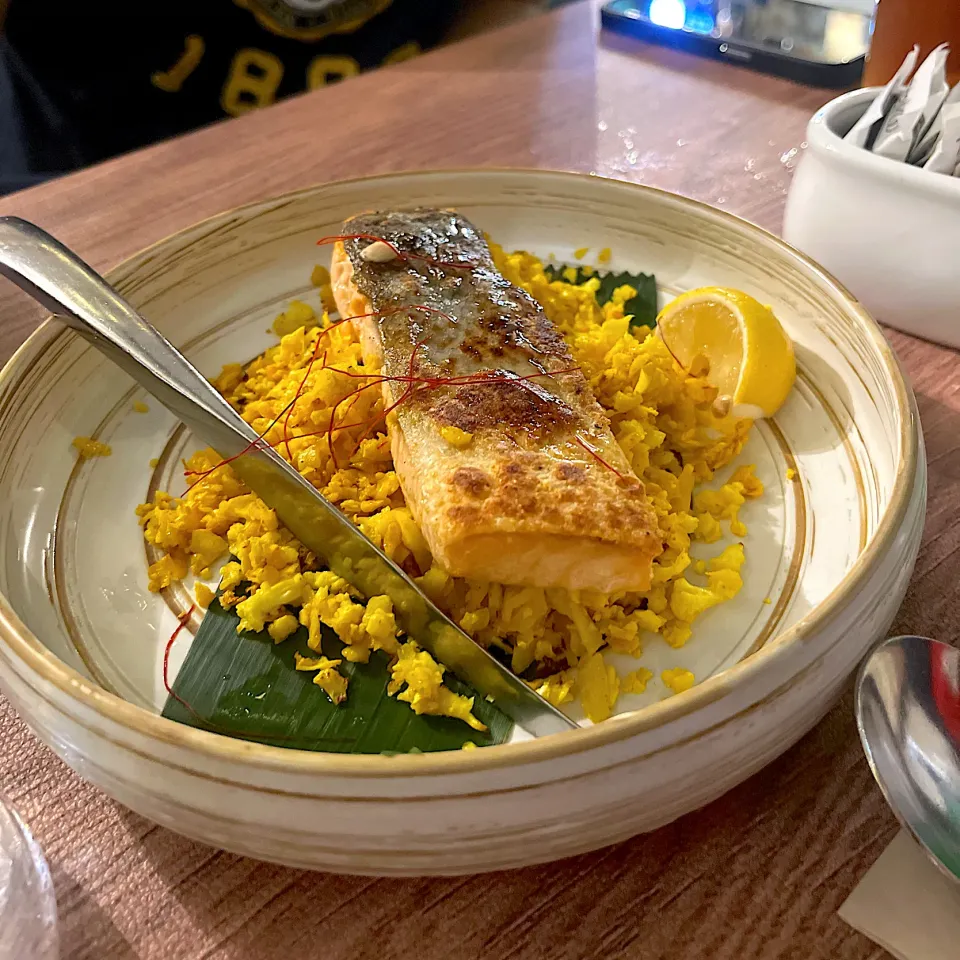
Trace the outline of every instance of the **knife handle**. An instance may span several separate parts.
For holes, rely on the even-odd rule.
[[[0,272],[87,339],[92,342],[200,436],[220,438],[212,444],[223,457],[231,457],[247,447],[258,436],[198,370],[97,273],[69,249],[40,228],[17,217],[0,217]]]

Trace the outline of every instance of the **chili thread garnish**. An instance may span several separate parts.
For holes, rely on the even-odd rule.
[[[402,396],[384,410],[381,416],[385,423],[387,416],[403,402],[404,402],[414,389],[414,374],[416,355],[421,346],[425,345],[426,336],[415,344],[411,352],[409,364],[408,379],[408,384]],[[374,418],[360,437],[351,453],[351,459],[358,453],[363,442],[367,437],[380,418]]]
[[[331,412],[330,419],[326,432],[327,436],[328,448],[335,470],[340,470],[339,463],[334,446],[333,433],[347,427],[335,428],[337,411],[343,403],[354,398],[361,393],[373,387],[378,386],[383,382],[385,378],[378,378],[360,387],[352,394],[347,395],[339,400]],[[356,426],[363,425],[362,423]]]
[[[171,650],[175,641],[188,622],[197,605],[192,603],[188,610],[178,617],[178,624],[169,638],[165,647],[163,661],[163,680],[164,686],[168,694],[192,709],[179,698],[174,692],[169,681],[169,662]]]
[[[196,476],[193,486],[201,482],[212,473],[224,466],[238,459],[256,447],[260,446],[269,432],[280,420],[295,401],[290,401],[257,437],[252,440],[238,453],[226,458],[204,471],[185,470],[185,476]]]
[[[418,389],[428,390],[451,386],[492,385],[503,381],[485,372],[455,376],[427,376],[383,375],[372,373],[359,373],[325,365],[322,369],[354,379],[371,378],[371,382],[364,385],[341,399],[331,412],[331,419],[327,427],[291,436],[286,435],[279,440],[265,444],[275,450],[293,440],[308,438],[323,434],[328,434],[328,443],[335,466],[339,470],[339,464],[332,446],[334,434],[357,427],[368,427],[382,420]],[[380,414],[370,420],[336,425],[336,413],[342,403],[355,403],[361,392],[386,382],[408,384],[404,393]],[[263,444],[265,437],[298,400],[301,392],[287,404],[258,437],[253,440],[240,452],[203,471],[185,470],[185,476],[195,476],[194,486],[219,468],[238,459],[256,446]],[[550,372],[541,372],[511,378],[511,382],[521,383],[543,377],[549,377],[581,371],[577,366]],[[366,439],[369,431],[360,440]]]
[[[582,438],[577,434],[574,438],[575,442],[585,450],[601,464],[613,473],[621,480],[625,479],[623,474],[621,473],[609,463],[591,446]]]
[[[255,742],[260,742],[254,737],[244,731],[233,729],[216,724],[202,715],[193,705],[174,691],[169,679],[169,661],[172,647],[189,620],[196,608],[196,604],[192,604],[189,609],[178,617],[178,625],[172,633],[165,646],[163,661],[163,684],[168,695],[182,706],[205,728],[212,732]],[[284,742],[301,740],[301,737],[278,735],[266,735],[270,740]]]
[[[317,349],[324,334],[330,331],[341,324],[353,320],[375,315],[371,313],[345,318],[337,321],[322,330],[314,349],[314,355],[311,360],[307,372],[294,397],[255,439],[251,440],[242,450],[230,457],[226,458],[204,471],[185,470],[185,476],[196,476],[195,484],[200,482],[219,468],[238,459],[262,443],[267,434],[273,429],[286,414],[287,418],[284,422],[285,435],[282,443],[287,443],[287,452],[290,456],[288,440],[286,433],[286,425],[290,413],[302,394],[310,369],[316,357]],[[269,444],[268,446],[274,449],[280,444]]]
[[[283,429],[284,441],[288,458],[292,464],[293,459],[289,444],[289,434],[288,430],[290,418],[299,399],[304,389],[318,355],[321,343],[326,335],[344,323],[361,318],[363,315],[356,317],[351,317],[340,319],[321,330],[317,337],[312,356],[308,364],[305,374],[287,411],[284,421]],[[326,365],[326,352],[324,352],[324,358],[321,366],[322,370]]]
[[[285,448],[288,461],[294,464],[290,441],[325,434],[334,468],[338,470],[340,466],[334,443],[334,435],[353,428],[366,428],[356,442],[349,456],[354,457],[375,426],[417,391],[469,385],[490,385],[503,382],[494,372],[480,371],[470,374],[447,376],[419,376],[415,374],[417,353],[426,343],[426,337],[420,338],[411,351],[407,375],[389,375],[353,371],[327,366],[327,350],[322,355],[321,368],[353,379],[370,379],[365,384],[339,400],[331,411],[326,428],[290,436],[290,419],[305,389],[320,353],[320,346],[327,334],[344,323],[371,317],[383,318],[404,312],[419,312],[439,315],[453,322],[453,318],[445,311],[419,304],[392,308],[387,311],[374,311],[340,319],[320,330],[304,375],[293,398],[255,439],[238,453],[203,471],[186,470],[184,475],[197,477],[193,484],[200,482],[220,467],[229,464],[264,442],[266,435],[283,419],[282,439],[265,444],[272,449]],[[407,385],[400,396],[381,412],[369,420],[336,424],[338,412],[345,402],[349,413],[363,391],[387,382]],[[542,377],[556,376],[580,371],[578,365],[560,370],[512,376],[510,381],[521,384]]]
[[[375,311],[340,319],[324,329],[319,333],[312,356],[302,381],[287,411],[283,427],[283,442],[286,449],[288,460],[293,463],[292,453],[290,447],[289,422],[295,407],[306,385],[319,351],[320,343],[327,334],[344,323],[376,316],[382,315]],[[326,369],[326,351],[321,365],[321,369]],[[391,315],[402,308],[397,308],[383,315]]]
[[[328,443],[335,466],[339,470],[339,462],[332,446],[332,435],[355,427],[373,427],[401,404],[414,392],[441,388],[446,386],[491,385],[503,382],[501,378],[482,372],[467,375],[444,377],[368,374],[344,370],[336,367],[325,367],[331,372],[357,379],[371,378],[371,382],[364,385],[338,402],[331,414],[331,420],[327,427],[298,435],[292,439],[302,439],[324,434],[328,434]],[[371,420],[336,424],[336,414],[341,404],[355,402],[359,394],[369,388],[380,385],[386,382],[408,384],[402,395]],[[531,380],[579,371],[580,367],[571,367],[560,370],[512,377],[510,381],[522,385]],[[358,442],[351,456],[356,453],[360,443],[369,436],[369,429]],[[284,441],[279,441],[272,446],[278,446]]]

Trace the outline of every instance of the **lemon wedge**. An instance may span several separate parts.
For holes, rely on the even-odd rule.
[[[703,377],[719,391],[713,410],[719,416],[732,415],[739,418],[758,419],[773,416],[785,400],[795,382],[796,370],[793,344],[771,309],[744,292],[728,288],[709,287],[688,291],[664,306],[657,319],[658,333],[673,356],[691,375]]]

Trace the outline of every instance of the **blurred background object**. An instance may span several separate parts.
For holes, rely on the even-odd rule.
[[[225,118],[261,108],[295,94],[351,78],[361,72],[411,59],[430,47],[530,16],[567,0],[168,0],[151,4],[117,0],[0,0],[0,195]]]
[[[26,826],[0,794],[0,960],[55,960],[59,953],[55,892],[49,870],[42,852]]]
[[[840,88],[856,85],[860,78],[869,41],[875,0],[610,0],[603,7],[603,24],[612,30],[649,41],[787,77],[802,83]]]
[[[558,6],[573,0],[465,0],[460,6],[452,24],[445,37],[445,42],[455,42],[541,13],[550,8]]]
[[[960,0],[878,0],[876,10],[873,35],[863,79],[863,86],[883,86],[889,81],[912,46],[917,43],[920,47],[920,62],[941,42],[950,42],[953,51],[947,63],[948,82],[952,85],[960,83]]]
[[[874,4],[872,0],[774,0],[760,3],[741,2],[729,4],[740,8],[750,34],[764,43],[775,44],[797,55],[830,63],[849,61],[865,55],[869,42],[869,33]]]
[[[301,92],[345,80],[368,70],[410,59],[427,49],[530,17],[573,0],[169,0],[152,5],[119,0],[0,0],[0,195],[225,118],[249,112]],[[604,9],[614,11],[622,29],[646,39],[787,76],[802,82],[834,86],[856,85],[870,40],[871,19],[876,8],[876,24],[864,84],[885,84],[913,42],[920,43],[922,56],[944,39],[960,45],[960,0],[725,0],[612,0]],[[952,84],[960,81],[960,52],[948,64]],[[643,20],[646,33],[635,28]]]

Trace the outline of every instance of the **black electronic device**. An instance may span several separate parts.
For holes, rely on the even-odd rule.
[[[859,82],[869,44],[872,19],[872,0],[611,0],[602,7],[602,23],[604,28],[644,40],[779,75],[809,85],[834,88],[853,87]]]

